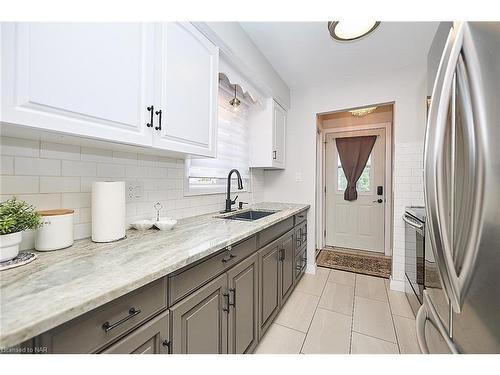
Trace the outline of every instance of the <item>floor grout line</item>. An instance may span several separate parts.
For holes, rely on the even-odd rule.
[[[298,330],[298,329],[287,326],[281,323],[276,323],[278,322],[272,321],[274,322],[270,325],[275,324],[285,328],[289,329],[302,334],[306,335],[308,333]]]
[[[371,335],[364,332],[361,332],[354,330],[353,329],[353,333],[361,334],[362,335],[376,339],[389,343],[393,344],[397,346],[399,351],[399,347],[397,342],[390,341],[386,339],[381,338],[376,336]]]
[[[322,288],[322,290],[319,298],[317,303],[313,314],[310,322],[305,336],[300,349],[299,354],[302,353],[303,347],[307,338],[309,331],[316,314],[318,307],[320,301],[326,287],[326,284],[331,271],[332,270],[328,270],[328,274],[325,282]]]
[[[398,349],[399,354],[401,354],[401,348],[400,348],[398,336],[397,331],[395,327],[394,317],[392,311],[392,309],[389,296],[389,292],[384,282],[384,287],[386,294],[388,302],[390,313],[392,323],[396,340],[396,342]]]
[[[353,300],[351,324],[350,336],[349,349],[349,354],[352,354],[352,345],[353,327],[355,310],[356,292],[357,279],[356,275],[354,280],[353,295]]]

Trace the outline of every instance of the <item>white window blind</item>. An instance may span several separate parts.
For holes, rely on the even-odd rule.
[[[248,102],[241,97],[241,91],[238,91],[238,98],[242,101],[236,112],[229,102],[234,96],[234,88],[230,88],[220,83],[218,98],[218,125],[217,148],[217,157],[213,159],[204,158],[196,159],[190,159],[188,163],[188,183],[197,187],[201,185],[212,186],[217,185],[222,181],[216,181],[219,179],[226,179],[229,171],[234,168],[238,169],[243,179],[249,179],[249,148],[248,139],[249,135],[248,122],[248,116],[249,106]]]

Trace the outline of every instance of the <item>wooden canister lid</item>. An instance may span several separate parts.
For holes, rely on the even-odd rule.
[[[37,211],[38,214],[42,216],[58,216],[62,215],[73,214],[74,212],[74,210],[70,209],[52,209],[54,210],[49,210]]]

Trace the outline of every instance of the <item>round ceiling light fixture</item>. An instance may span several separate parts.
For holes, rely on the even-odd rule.
[[[373,32],[380,24],[380,21],[369,21],[353,20],[351,21],[332,21],[328,22],[328,29],[330,34],[335,40],[344,42],[357,40],[362,38]]]

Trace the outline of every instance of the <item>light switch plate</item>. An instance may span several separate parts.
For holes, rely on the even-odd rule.
[[[127,202],[133,202],[140,201],[143,199],[144,195],[144,186],[142,182],[138,181],[128,181],[126,184],[126,198]]]

